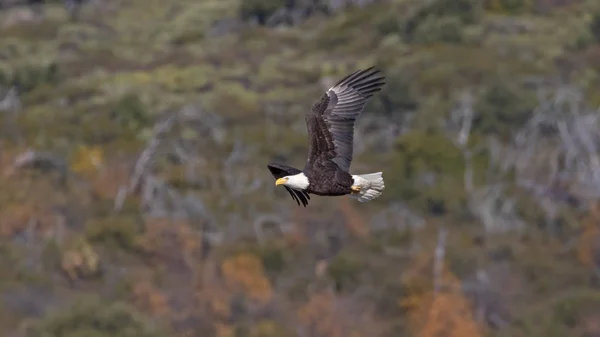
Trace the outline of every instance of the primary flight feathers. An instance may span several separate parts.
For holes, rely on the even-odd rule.
[[[309,140],[309,148],[307,161],[303,170],[298,169],[281,164],[273,163],[268,164],[268,168],[276,180],[276,185],[283,185],[297,203],[306,206],[310,198],[308,193],[323,196],[337,196],[349,194],[361,202],[372,200],[380,196],[385,187],[381,172],[361,175],[351,175],[349,171],[353,156],[354,124],[369,99],[375,92],[380,91],[385,83],[385,79],[376,68],[371,67],[366,69],[357,71],[343,78],[328,90],[313,104],[312,108],[305,116]]]

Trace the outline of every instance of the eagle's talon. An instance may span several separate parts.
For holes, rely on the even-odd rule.
[[[361,191],[361,187],[357,185],[352,185],[354,186],[351,186],[352,193],[355,194],[360,192]]]

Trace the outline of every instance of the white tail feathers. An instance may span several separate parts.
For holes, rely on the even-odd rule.
[[[349,194],[360,202],[366,202],[378,198],[382,193],[385,188],[384,180],[382,176],[382,172],[373,173],[360,175],[353,175],[354,185],[360,188],[360,191],[357,193]]]

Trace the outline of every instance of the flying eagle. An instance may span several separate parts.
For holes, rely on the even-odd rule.
[[[309,194],[324,196],[334,196],[349,195],[361,202],[370,201],[380,196],[385,188],[382,172],[358,175],[349,174],[349,170],[353,154],[353,138],[355,121],[362,111],[369,98],[376,92],[380,91],[386,80],[374,66],[366,69],[357,71],[346,76],[324,93],[319,100],[314,103],[311,110],[305,116],[309,140],[309,149],[307,161],[303,170],[276,163],[269,163],[267,167],[276,180],[275,185],[283,185],[297,203],[306,207],[310,198]]]

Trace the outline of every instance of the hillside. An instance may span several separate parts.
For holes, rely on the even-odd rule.
[[[0,327],[0,337],[151,337],[158,336],[343,337],[524,336],[531,337],[594,336],[600,333],[600,131],[600,3],[595,0],[296,0],[98,0],[85,2],[76,16],[56,0],[34,6],[20,0],[0,1]],[[387,187],[381,199],[362,204],[348,198],[313,197],[307,208],[299,207],[282,188],[276,188],[265,164],[276,160],[301,168],[308,152],[304,113],[329,85],[348,73],[374,64],[387,77],[387,86],[370,101],[356,126],[353,173],[383,172]]]

